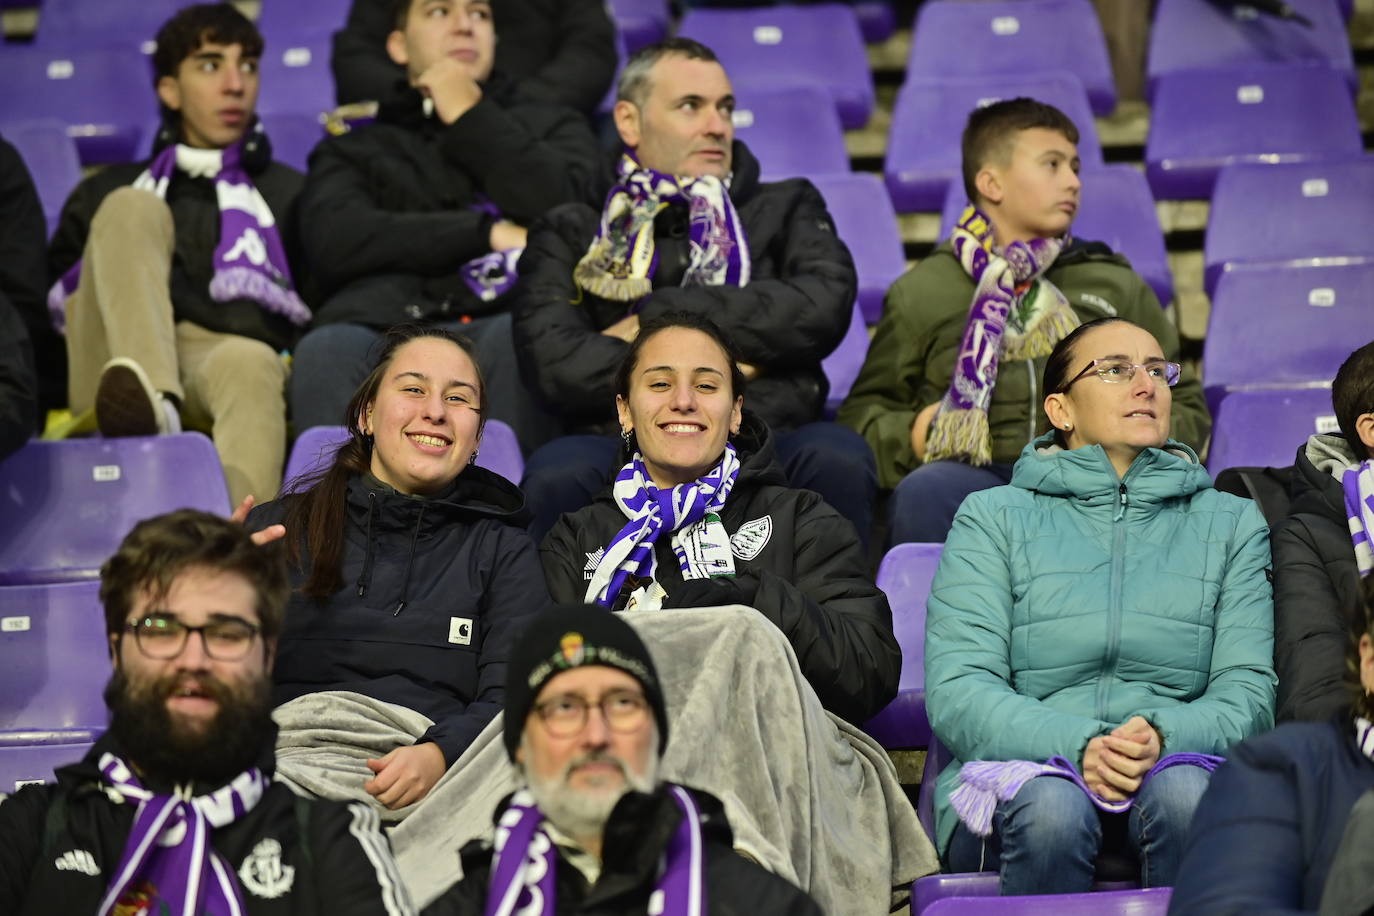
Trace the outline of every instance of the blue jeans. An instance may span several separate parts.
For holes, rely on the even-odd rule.
[[[889,508],[890,527],[889,546],[908,542],[933,543],[945,541],[956,513],[964,498],[970,493],[1009,483],[1013,465],[996,463],[978,467],[955,461],[941,460],[920,466],[904,477],[893,490]]]
[[[813,490],[855,526],[860,543],[866,546],[870,531],[877,484],[875,460],[866,442],[854,431],[830,422],[815,422],[791,431],[775,434],[774,444],[790,486]],[[533,520],[529,530],[538,543],[561,515],[586,507],[613,477],[621,440],[614,436],[577,435],[558,438],[528,456],[522,485]]]
[[[1118,827],[1111,819],[1125,819],[1125,849],[1139,861],[1141,884],[1146,887],[1172,886],[1193,814],[1211,775],[1199,766],[1176,765],[1159,772],[1145,783],[1128,812],[1119,815],[1099,811],[1077,785],[1063,777],[1041,776],[1030,780],[1010,801],[998,803],[993,816],[993,835],[979,839],[961,823],[957,827],[946,854],[951,870],[958,872],[999,871],[1002,895],[1082,893],[1092,889],[1096,858],[1103,849],[1103,826]]]

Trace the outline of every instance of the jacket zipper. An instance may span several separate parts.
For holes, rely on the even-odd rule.
[[[1119,499],[1113,522],[1113,542],[1110,574],[1107,649],[1099,679],[1097,695],[1097,718],[1107,721],[1108,713],[1107,704],[1110,687],[1110,677],[1116,666],[1119,656],[1122,607],[1124,556],[1126,525],[1124,517],[1128,501],[1128,489],[1123,479],[1118,488]]]

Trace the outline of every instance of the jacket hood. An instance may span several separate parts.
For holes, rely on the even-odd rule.
[[[1201,465],[1195,452],[1185,444],[1172,439],[1167,440],[1163,448],[1146,448],[1136,458],[1123,478],[1119,478],[1103,448],[1097,444],[1067,451],[1057,444],[1052,430],[1027,444],[1013,470],[1011,485],[1049,495],[1072,497],[1088,502],[1116,499],[1121,484],[1128,485],[1134,502],[1156,502],[1188,496],[1212,487],[1211,477]]]
[[[738,207],[757,194],[761,185],[760,178],[760,166],[758,160],[742,141],[736,139],[732,144],[732,162],[733,168],[729,188],[730,199]],[[590,204],[599,209],[603,206],[606,197],[618,179],[617,169],[624,150],[624,146],[618,146],[606,161],[606,167],[600,170],[590,183],[590,191],[594,196]]]
[[[1290,485],[1291,513],[1304,512],[1332,518],[1344,527],[1346,516],[1342,478],[1344,471],[1358,466],[1353,450],[1345,438],[1337,434],[1314,434],[1298,449],[1295,461],[1295,470]]]

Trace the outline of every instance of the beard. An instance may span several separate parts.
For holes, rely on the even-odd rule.
[[[272,735],[270,680],[258,677],[235,688],[205,673],[195,677],[199,690],[219,704],[214,716],[202,722],[190,722],[168,710],[167,701],[186,677],[175,673],[152,680],[132,681],[122,668],[116,670],[103,694],[111,713],[110,731],[127,760],[151,782],[170,784],[193,782],[219,786],[255,764]]]
[[[650,754],[643,774],[637,774],[620,758],[603,751],[594,751],[572,760],[559,772],[545,780],[525,767],[527,787],[545,818],[566,835],[575,839],[601,835],[614,807],[627,792],[652,793],[657,783],[658,756]],[[603,762],[615,765],[623,778],[604,786],[575,788],[568,782],[576,767],[593,762]]]

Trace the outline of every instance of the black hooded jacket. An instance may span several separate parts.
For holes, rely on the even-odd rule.
[[[505,296],[483,303],[463,282],[460,270],[465,263],[490,251],[489,233],[495,216],[476,206],[488,201],[508,220],[527,225],[553,206],[578,198],[598,162],[598,147],[585,119],[569,108],[527,98],[499,75],[483,86],[483,98],[450,125],[426,113],[420,92],[411,89],[379,111],[377,121],[320,143],[313,151],[301,205],[305,252],[325,300],[315,323],[348,321],[379,328],[417,319],[454,319],[501,310]]]
[[[670,205],[655,220],[657,263],[652,292],[637,309],[642,320],[669,311],[686,311],[710,317],[725,332],[742,362],[758,367],[760,375],[750,383],[750,407],[775,429],[792,428],[819,419],[829,387],[820,362],[837,347],[850,323],[857,283],[851,254],[837,235],[821,194],[804,178],[761,184],[759,163],[741,141],[734,142],[730,195],[743,226],[751,258],[751,276],[747,286],[680,286],[690,256],[686,205]],[[571,427],[587,432],[612,432],[615,418],[614,375],[629,346],[624,340],[599,333],[629,313],[629,303],[603,299],[577,287],[572,274],[598,233],[602,206],[614,172],[608,169],[592,203],[575,203],[556,208],[533,228],[520,263],[520,280],[512,292],[517,352],[523,373],[547,404],[564,416]]]
[[[236,876],[249,916],[398,916],[412,912],[375,812],[364,804],[301,799],[282,783],[270,783],[258,803],[246,814],[212,833],[211,846]],[[57,784],[27,786],[0,805],[0,911],[9,916],[43,916],[96,913],[120,862],[139,806],[111,801],[102,787],[99,761],[106,751],[123,757],[112,736],[106,734],[79,763],[57,770]],[[275,729],[255,765],[267,775],[274,771]],[[253,871],[254,861],[260,859],[281,868]],[[220,787],[197,785],[193,791],[199,795]],[[148,785],[154,792],[170,792],[173,786]]]
[[[1342,483],[1333,473],[1357,465],[1349,443],[1340,435],[1314,435],[1298,450],[1291,485],[1291,503],[1288,516],[1274,527],[1270,537],[1274,563],[1275,669],[1279,677],[1276,721],[1325,721],[1348,708],[1350,697],[1342,683],[1352,628],[1362,612],[1359,577],[1346,513]]]
[[[422,713],[435,723],[421,739],[435,742],[451,765],[502,707],[507,655],[524,621],[550,604],[534,545],[524,530],[523,495],[508,481],[480,467],[468,466],[447,492],[428,498],[405,496],[374,480],[356,476],[348,485],[348,516],[342,562],[343,589],[321,603],[295,592],[290,599],[274,672],[274,698],[277,705],[314,691],[349,690]],[[284,520],[285,507],[280,499],[254,509],[246,524],[255,531]],[[296,587],[305,580],[309,557],[291,574]]]
[[[733,438],[742,467],[721,515],[734,555],[735,577],[684,581],[667,532],[656,545],[656,571],[659,583],[668,594],[664,607],[705,607],[739,603],[758,609],[788,637],[803,672],[826,709],[855,724],[871,718],[895,696],[902,662],[886,597],[871,580],[853,527],[814,492],[789,487],[775,457],[771,433],[758,418],[746,413],[740,434]],[[562,516],[541,544],[540,553],[551,593],[558,602],[583,602],[594,565],[588,568],[591,557],[608,545],[628,521],[607,487],[588,508]]]
[[[595,885],[590,887],[581,872],[563,860],[561,847],[554,846],[560,856],[555,875],[555,915],[581,914],[641,916],[646,912],[665,851],[681,820],[681,810],[663,785],[650,794],[631,792],[622,797],[613,810],[603,832],[602,871]],[[820,907],[806,893],[733,851],[733,835],[720,801],[703,791],[688,788],[700,811],[703,843],[705,914],[720,916],[820,916]],[[479,916],[483,913],[490,883],[493,849],[481,840],[468,843],[461,852],[463,877],[424,910],[424,916]],[[497,821],[509,805],[509,796],[497,807]]]

